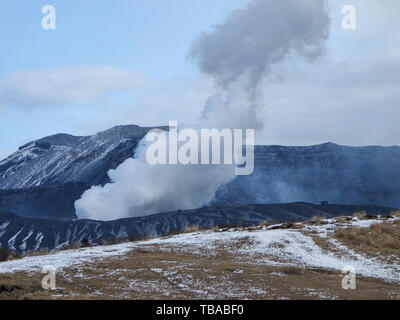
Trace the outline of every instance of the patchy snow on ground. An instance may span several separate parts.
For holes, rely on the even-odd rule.
[[[381,279],[388,282],[400,283],[400,266],[394,263],[390,264],[376,259],[367,257],[353,251],[331,238],[326,237],[334,230],[334,221],[326,220],[326,224],[318,225],[308,225],[301,229],[273,229],[265,227],[259,230],[244,230],[236,231],[232,229],[224,232],[207,231],[183,234],[132,243],[126,243],[109,246],[101,246],[72,250],[61,251],[47,255],[27,257],[17,260],[8,261],[0,263],[0,273],[4,273],[20,271],[31,272],[41,270],[43,266],[50,265],[54,266],[57,270],[74,265],[84,265],[92,261],[123,255],[134,248],[156,246],[162,250],[176,250],[196,255],[216,256],[222,250],[237,255],[238,261],[261,264],[281,266],[290,265],[303,267],[320,268],[342,271],[344,267],[352,266],[359,275]],[[345,225],[350,226],[367,227],[374,223],[379,223],[381,220],[364,220],[354,219]],[[313,241],[310,231],[315,235],[328,239],[329,248],[321,248]],[[162,272],[162,269],[154,269],[153,272]]]
[[[315,244],[311,236],[305,235],[298,230],[260,230],[251,232],[243,231],[213,232],[209,231],[204,233],[190,234],[184,234],[165,239],[149,240],[145,245],[156,244],[180,249],[188,253],[201,254],[214,253],[217,246],[221,243],[225,244],[234,243],[244,238],[248,238],[248,243],[236,250],[238,257],[253,258],[257,263],[261,263],[269,265],[293,265],[307,267],[322,268],[340,270],[347,266],[351,266],[355,268],[357,273],[364,276],[379,278],[391,282],[396,282],[400,283],[400,266],[395,264],[386,264],[378,260],[365,257],[332,240],[332,247],[341,253],[324,250]]]
[[[291,265],[305,267],[332,269],[342,271],[344,267],[352,266],[359,275],[377,278],[390,282],[400,283],[400,265],[386,263],[377,259],[367,257],[353,251],[333,239],[329,239],[330,246],[329,250],[321,248],[315,243],[311,236],[304,234],[302,230],[286,229],[269,230],[265,228],[263,230],[251,231],[236,231],[216,232],[210,231],[179,235],[165,239],[158,239],[150,240],[146,244],[157,244],[163,247],[181,248],[185,253],[214,255],[221,243],[238,255],[238,259],[249,258],[258,263],[270,265]],[[327,220],[324,225],[307,226],[306,230],[315,232],[320,236],[326,238],[329,233],[333,232],[334,226],[333,221]],[[381,220],[363,220],[355,219],[346,226],[368,227],[374,223],[381,223]],[[246,244],[235,249],[235,244],[242,239],[246,239]]]
[[[133,243],[123,243],[123,244],[104,246],[100,246],[70,250],[61,251],[45,255],[31,256],[20,259],[13,260],[2,262],[0,262],[0,273],[7,273],[21,271],[30,273],[33,272],[41,271],[43,267],[49,265],[54,266],[57,270],[71,266],[85,264],[92,261],[115,256],[122,255],[129,251],[133,247]]]

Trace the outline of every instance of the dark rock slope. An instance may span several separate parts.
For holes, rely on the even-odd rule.
[[[318,205],[306,203],[290,203],[288,204],[264,205],[249,205],[234,207],[208,207],[191,210],[164,213],[143,217],[130,218],[110,221],[77,220],[70,222],[24,218],[19,216],[7,213],[0,213],[0,245],[6,246],[15,251],[37,250],[46,247],[50,249],[60,248],[76,241],[81,242],[85,237],[93,244],[99,243],[103,240],[114,238],[123,238],[130,236],[147,234],[156,235],[164,235],[176,230],[184,230],[187,226],[196,224],[202,227],[211,227],[217,225],[254,225],[265,220],[283,222],[293,219],[307,220],[313,216],[325,214],[328,218],[342,214],[350,215],[355,212],[364,211],[369,214],[389,214],[394,209],[384,207],[368,206]]]
[[[325,200],[335,203],[350,204],[364,204],[400,207],[400,147],[348,147],[328,143],[320,145],[305,147],[255,146],[255,168],[252,176],[239,176],[227,184],[220,187],[210,205],[225,206],[235,206],[256,203],[264,204],[303,201],[315,203]],[[90,186],[109,183],[108,171],[115,168],[128,158],[133,156],[137,144],[150,129],[132,125],[115,127],[91,136],[80,137],[63,134],[58,134],[28,143],[20,147],[18,151],[0,162],[0,211],[11,212],[25,217],[40,218],[49,218],[62,221],[75,219],[74,203]]]
[[[145,128],[133,125],[118,126],[91,136],[80,137],[64,134],[58,134],[25,144],[16,152],[0,162],[0,189],[23,189],[46,185],[58,185],[73,182],[84,183],[88,185],[94,185],[103,184],[109,181],[107,171],[116,167],[128,158],[133,156],[134,150],[139,142],[151,128]]]
[[[74,206],[74,202],[81,197],[84,191],[94,185],[109,183],[108,171],[117,167],[128,158],[133,156],[137,144],[151,128],[145,128],[133,125],[118,126],[91,136],[80,137],[64,134],[58,134],[25,144],[16,152],[0,162],[0,211],[11,212],[25,217],[42,218],[50,218],[56,220],[71,220],[76,218]]]
[[[400,207],[400,147],[395,146],[391,147],[372,146],[368,147],[352,147],[342,146],[331,143],[305,147],[265,146],[255,146],[255,166],[254,173],[250,176],[239,176],[229,183],[219,188],[211,205],[238,205],[250,203],[282,203],[300,201],[318,203],[323,200],[335,203],[350,204],[367,204],[394,207]]]
[[[0,190],[0,205],[1,211],[12,212],[23,217],[27,217],[65,221],[70,221],[77,218],[74,205],[75,200],[79,199],[85,190],[86,190],[90,187],[85,184],[81,183],[66,183],[66,184],[47,186],[41,186],[32,188],[12,190]]]

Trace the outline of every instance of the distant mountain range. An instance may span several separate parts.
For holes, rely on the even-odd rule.
[[[317,204],[322,200],[349,205],[360,204],[400,207],[400,147],[348,147],[328,143],[320,145],[304,147],[266,146],[255,146],[255,170],[251,176],[239,176],[227,184],[220,187],[210,205],[215,206],[237,206],[255,203],[265,204],[304,201]],[[127,159],[132,157],[139,142],[151,128],[129,125],[115,127],[91,136],[78,137],[66,134],[58,134],[33,141],[22,146],[16,152],[0,162],[0,211],[13,213],[24,217],[65,221],[76,219],[74,203],[84,192],[92,186],[110,182],[107,172],[117,167]]]
[[[43,219],[35,219],[25,218],[9,213],[0,213],[0,245],[7,246],[14,251],[38,250],[42,248],[57,249],[75,242],[81,242],[85,237],[93,244],[98,244],[105,240],[147,234],[154,236],[159,235],[166,235],[175,230],[183,230],[190,225],[198,225],[202,227],[207,227],[229,225],[256,225],[265,220],[269,221],[284,222],[292,219],[307,220],[316,215],[325,215],[330,218],[341,214],[350,215],[356,212],[363,211],[371,215],[381,214],[385,215],[391,213],[394,209],[374,206],[350,206],[326,204],[320,205],[305,203],[291,203],[287,204],[265,205],[259,204],[234,207],[206,207],[192,210],[178,211],[157,214],[144,217],[138,217],[108,221],[78,220],[68,222]]]

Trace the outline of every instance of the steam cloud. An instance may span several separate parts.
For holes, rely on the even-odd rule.
[[[290,52],[295,51],[300,55],[312,60],[323,53],[323,43],[328,38],[329,18],[326,11],[326,3],[321,0],[254,0],[246,8],[234,11],[223,23],[218,25],[209,33],[203,33],[193,44],[189,56],[197,61],[201,71],[213,77],[217,85],[216,91],[206,102],[197,128],[247,128],[260,129],[263,125],[261,114],[263,107],[261,96],[261,83],[273,65],[283,60]],[[214,166],[188,165],[148,165],[145,158],[145,144],[143,141],[136,154],[136,158],[127,160],[116,169],[108,173],[113,182],[102,187],[96,186],[85,192],[81,199],[75,203],[79,218],[110,220],[123,217],[140,216],[165,211],[198,207],[212,200],[214,194],[218,187],[234,178],[234,167],[227,165]]]

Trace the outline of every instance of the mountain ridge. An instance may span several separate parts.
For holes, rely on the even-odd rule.
[[[0,213],[0,246],[6,246],[15,251],[23,252],[27,250],[38,250],[42,248],[59,249],[75,242],[81,242],[85,237],[93,244],[100,244],[105,240],[126,238],[130,236],[142,236],[146,234],[153,236],[170,234],[178,230],[184,230],[191,225],[197,225],[201,227],[208,227],[228,225],[257,225],[263,221],[287,222],[293,220],[309,220],[315,215],[324,215],[329,218],[341,215],[350,215],[364,210],[367,214],[374,215],[382,214],[386,216],[397,209],[391,208],[365,205],[351,206],[332,204],[323,204],[319,205],[301,202],[297,203],[277,204],[256,204],[233,207],[206,207],[188,210],[181,210],[155,214],[149,216],[126,218],[109,221],[82,219],[71,221],[58,221],[54,220],[25,218],[11,213]]]
[[[246,203],[280,203],[302,201],[317,203],[322,200],[337,203],[351,204],[360,203],[396,207],[400,207],[400,147],[369,146],[363,147],[350,147],[329,143],[307,147],[261,146],[255,146],[255,161],[253,174],[249,176],[238,176],[218,189],[215,196],[209,205],[238,205]]]
[[[34,187],[41,185],[51,185],[70,182],[82,182],[90,185],[103,184],[109,182],[106,172],[116,167],[128,158],[133,156],[134,150],[138,143],[151,129],[164,127],[142,127],[135,125],[128,125],[124,126],[116,126],[89,136],[75,136],[63,133],[52,135],[29,142],[18,148],[18,150],[0,162],[0,189],[18,189]]]
[[[127,125],[125,126],[116,126],[89,136],[75,136],[63,133],[51,135],[40,139],[29,142],[19,147],[18,150],[0,162],[0,210],[12,212],[25,217],[50,218],[61,220],[71,220],[77,218],[74,206],[75,201],[79,199],[84,191],[95,185],[103,185],[109,182],[108,171],[117,167],[128,158],[133,157],[137,145],[150,129],[165,127],[142,127],[135,125]],[[31,197],[34,192],[38,197]]]
[[[400,146],[344,146],[329,142],[318,145],[307,146],[255,145],[255,168],[252,175],[238,177],[219,188],[209,205],[216,206],[235,206],[256,203],[284,203],[302,201],[317,203],[324,200],[334,203],[353,204],[357,203],[400,208]],[[117,167],[127,159],[133,156],[138,143],[150,129],[157,128],[168,130],[168,127],[142,127],[135,125],[124,125],[111,128],[89,136],[75,136],[64,133],[56,134],[29,142],[0,162],[0,211],[8,211],[25,217],[55,219],[62,221],[69,221],[76,218],[74,203],[80,198],[84,191],[95,185],[103,185],[110,182],[108,171]]]

